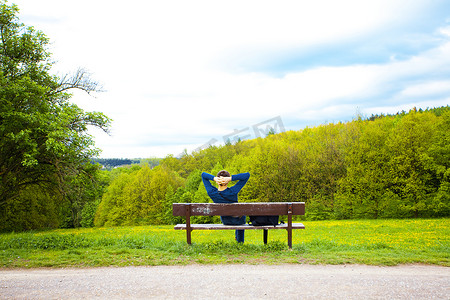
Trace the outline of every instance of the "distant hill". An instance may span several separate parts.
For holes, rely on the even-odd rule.
[[[137,158],[132,159],[124,158],[96,158],[91,160],[92,163],[98,163],[103,166],[103,168],[107,169],[111,169],[124,166],[135,165],[147,165],[151,167],[149,168],[152,168],[158,165],[161,160],[160,158],[143,158],[145,159]]]

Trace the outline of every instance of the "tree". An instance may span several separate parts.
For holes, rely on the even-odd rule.
[[[123,173],[118,177],[114,179],[104,194],[97,210],[94,222],[96,226],[111,226],[122,225],[145,224],[159,224],[172,222],[167,213],[171,210],[173,196],[178,188],[182,186],[184,180],[174,171],[170,170],[164,166],[158,166],[151,170],[148,166],[145,166],[132,173]]]
[[[50,74],[52,63],[47,48],[49,40],[43,33],[17,22],[18,7],[14,4],[8,7],[5,0],[0,0],[0,210],[19,196],[19,191],[29,186],[41,186],[61,194],[63,201],[69,201],[72,211],[77,206],[75,198],[70,196],[77,190],[77,182],[83,185],[84,178],[90,179],[95,171],[90,162],[90,158],[97,156],[99,150],[95,148],[93,138],[87,132],[89,126],[97,127],[107,131],[111,121],[101,113],[84,111],[76,105],[69,102],[71,95],[67,92],[76,88],[89,93],[101,90],[98,83],[90,79],[89,74],[81,68],[73,74],[59,78]]]
[[[345,149],[346,153],[346,176],[341,178],[336,193],[335,213],[337,218],[378,218],[382,213],[386,213],[386,200],[397,203],[397,199],[388,190],[391,184],[387,177],[390,174],[386,163],[389,159],[391,153],[386,145],[386,139],[393,125],[393,120],[390,118],[378,118],[370,122],[356,121],[356,125],[353,129],[357,138],[353,143],[348,144]]]

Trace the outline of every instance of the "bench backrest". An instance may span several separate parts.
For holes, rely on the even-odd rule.
[[[220,215],[224,216],[259,215],[288,215],[289,209],[290,207],[292,215],[305,215],[305,203],[303,202],[260,202],[256,203],[233,203],[229,204],[217,203],[173,203],[173,216],[215,216]]]

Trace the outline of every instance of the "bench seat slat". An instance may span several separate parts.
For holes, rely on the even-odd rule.
[[[265,226],[255,226],[247,224],[243,225],[233,225],[213,224],[191,224],[190,226],[191,230],[241,230],[264,229],[287,229],[288,225],[286,224],[282,224],[275,226],[271,225]],[[292,229],[305,229],[305,226],[301,223],[292,223]],[[186,230],[186,224],[178,224],[173,228],[176,230]]]

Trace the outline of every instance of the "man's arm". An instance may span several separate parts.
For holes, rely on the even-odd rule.
[[[250,177],[250,173],[246,172],[248,173],[245,173],[235,174],[231,176],[231,181],[234,181],[239,180],[234,186],[230,188],[234,193],[239,193],[239,192],[245,185]]]
[[[201,176],[202,176],[202,180],[206,190],[208,194],[215,191],[216,189],[211,183],[210,181],[213,180],[214,182],[215,177],[209,173],[203,172]]]

